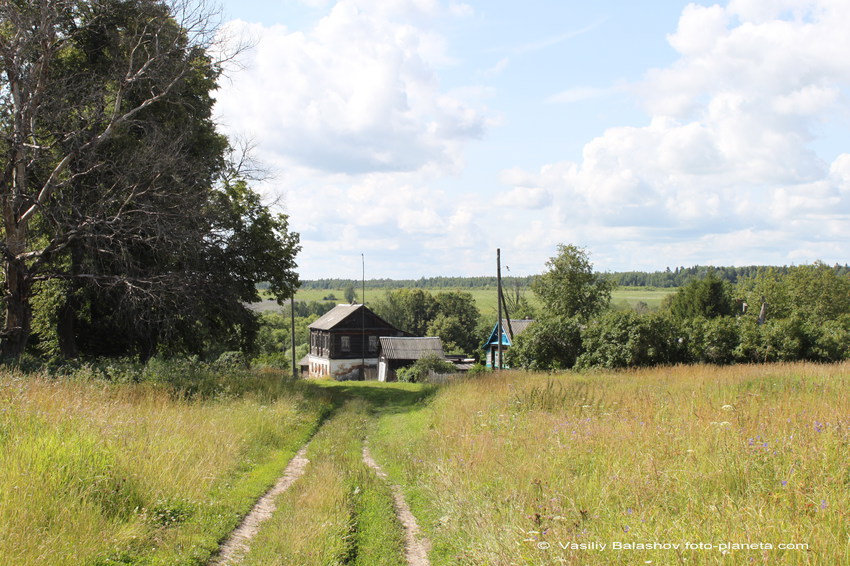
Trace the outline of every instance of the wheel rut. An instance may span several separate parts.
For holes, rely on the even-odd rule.
[[[394,484],[390,483],[396,514],[405,531],[405,555],[408,566],[431,566],[427,555],[431,547],[430,541],[423,536],[416,520],[407,503],[399,486]],[[373,469],[380,478],[389,483],[388,475],[373,458],[367,446],[364,443],[363,452],[363,460],[366,465]]]
[[[220,548],[218,556],[208,566],[234,566],[240,563],[249,550],[251,541],[258,533],[262,523],[271,517],[276,510],[275,499],[303,475],[309,462],[306,456],[309,443],[306,443],[294,456],[285,469],[283,474],[277,481],[273,487],[262,496],[236,529],[231,534]]]

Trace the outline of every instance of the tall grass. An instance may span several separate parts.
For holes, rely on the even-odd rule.
[[[278,475],[290,457],[309,436],[328,407],[291,389],[270,394],[275,385],[259,387],[260,395],[222,396],[215,398],[179,393],[173,388],[150,383],[111,383],[95,380],[54,379],[8,374],[0,376],[0,563],[17,565],[142,564],[203,564],[258,497]],[[257,380],[277,380],[272,375]]]
[[[373,451],[397,482],[404,485],[414,510],[435,545],[431,557],[434,564],[746,564],[850,564],[850,464],[850,366],[791,365],[718,367],[696,366],[613,373],[546,375],[503,373],[442,388],[428,408],[412,413],[385,416],[373,441]],[[795,549],[779,549],[779,544],[799,544]]]

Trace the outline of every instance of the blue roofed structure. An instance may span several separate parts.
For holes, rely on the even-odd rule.
[[[501,321],[502,331],[502,353],[512,346],[516,337],[528,328],[534,319],[504,319]],[[500,364],[498,349],[499,324],[494,326],[489,337],[482,347],[486,352],[486,366],[492,368],[497,368]],[[507,367],[503,363],[501,367]]]

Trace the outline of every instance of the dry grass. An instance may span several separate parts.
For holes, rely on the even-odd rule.
[[[256,496],[274,479],[280,468],[311,431],[319,417],[319,405],[306,406],[300,396],[294,394],[265,402],[245,398],[182,402],[163,389],[149,385],[111,385],[106,383],[24,378],[8,375],[0,377],[0,506],[0,555],[5,563],[19,565],[106,564],[117,563],[202,564]]]
[[[431,557],[434,564],[638,564],[850,564],[850,468],[847,456],[850,443],[850,366],[790,365],[717,367],[695,366],[625,372],[551,376],[507,372],[442,388],[427,410],[385,417],[371,444],[395,481],[405,486],[413,508],[435,545]],[[680,544],[679,549],[613,549],[613,543]],[[783,550],[778,546],[789,543],[807,545],[807,549]],[[686,548],[687,542],[704,548]]]

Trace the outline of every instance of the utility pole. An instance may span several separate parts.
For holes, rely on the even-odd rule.
[[[295,327],[294,300],[294,296],[295,292],[293,289],[293,293],[290,299],[291,315],[291,340],[292,374],[292,378],[295,379],[297,378],[296,352],[295,350],[296,346]]]
[[[498,313],[497,327],[498,329],[497,348],[498,356],[498,369],[503,370],[503,363],[502,359],[503,353],[502,338],[503,334],[502,323],[502,299],[501,276],[501,270],[500,249],[497,249],[497,271]]]
[[[362,272],[362,282],[361,305],[361,352],[362,356],[361,361],[361,380],[366,380],[366,375],[365,356],[367,348],[365,330],[365,255],[361,252]]]

